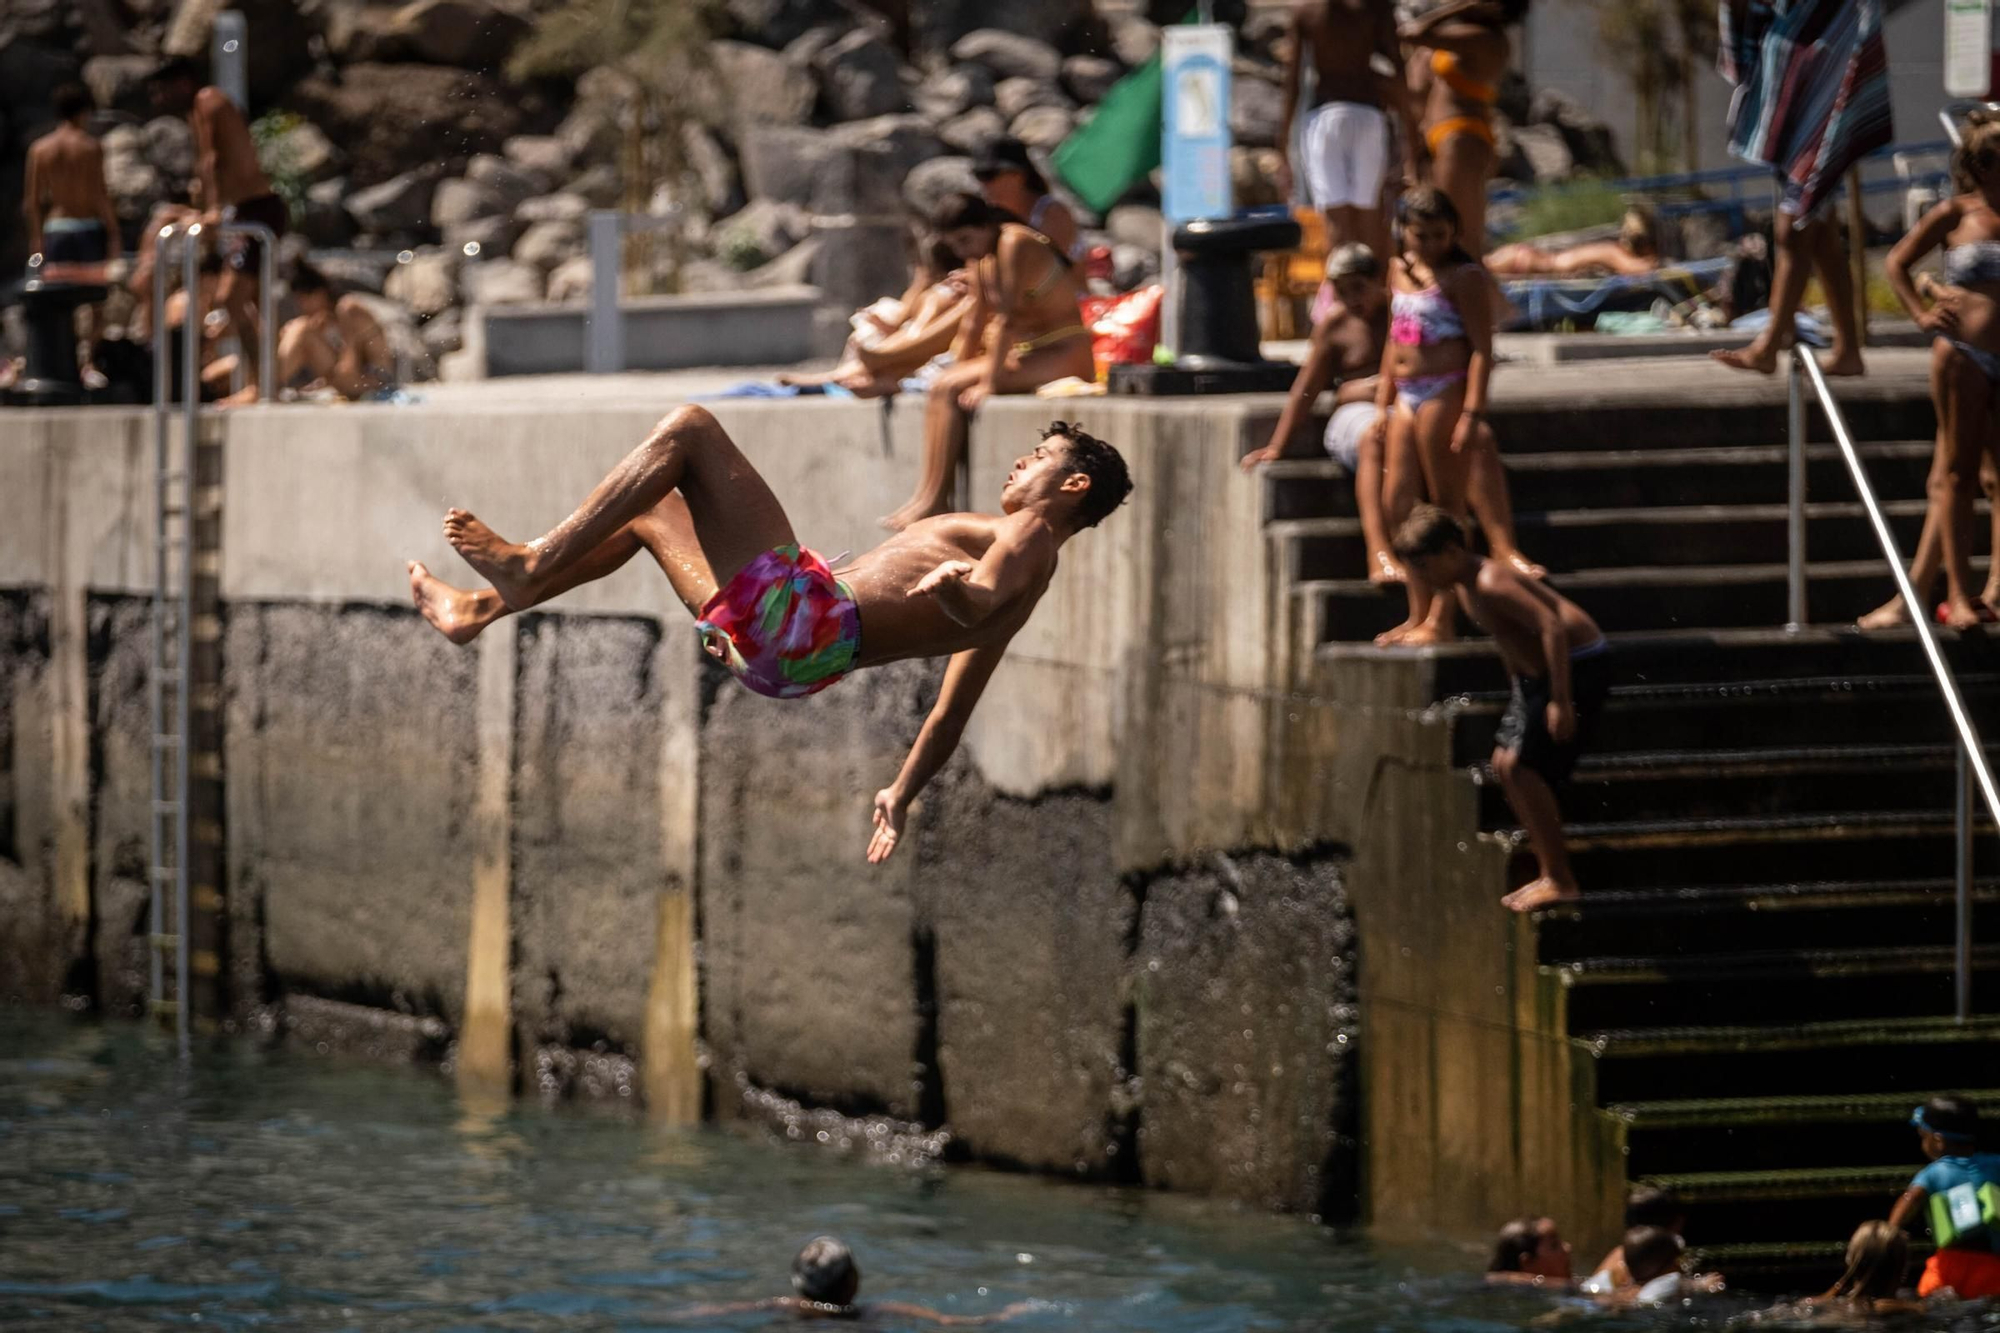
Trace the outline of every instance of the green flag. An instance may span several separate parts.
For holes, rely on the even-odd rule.
[[[1113,86],[1100,103],[1091,121],[1065,138],[1052,156],[1052,166],[1064,184],[1091,210],[1101,214],[1109,210],[1137,182],[1161,164],[1163,71],[1161,55],[1157,53]]]

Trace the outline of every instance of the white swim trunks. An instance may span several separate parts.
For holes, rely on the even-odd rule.
[[[1315,109],[1305,123],[1302,174],[1310,201],[1317,208],[1352,207],[1374,210],[1379,208],[1389,149],[1389,125],[1382,108],[1346,102],[1330,102]]]
[[[1357,470],[1361,443],[1365,435],[1374,425],[1378,414],[1374,402],[1355,402],[1338,406],[1329,421],[1324,436],[1324,445],[1328,454],[1351,473]]]

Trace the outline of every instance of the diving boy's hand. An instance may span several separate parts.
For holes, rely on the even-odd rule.
[[[1553,701],[1546,706],[1546,725],[1551,738],[1560,743],[1568,743],[1574,735],[1576,728],[1576,717],[1573,703]]]
[[[884,788],[874,797],[873,812],[874,832],[867,851],[867,861],[871,864],[879,864],[887,859],[894,851],[901,834],[907,814],[907,804],[901,800],[893,788]]]
[[[975,573],[975,565],[969,561],[954,560],[944,562],[922,578],[909,593],[910,597],[932,595],[946,584],[961,582]]]

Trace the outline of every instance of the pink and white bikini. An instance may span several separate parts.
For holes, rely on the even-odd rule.
[[[1418,293],[1392,293],[1390,336],[1393,343],[1411,346],[1426,346],[1466,338],[1466,332],[1460,313],[1438,285],[1434,284]],[[1395,382],[1400,402],[1413,412],[1467,378],[1467,369],[1460,369],[1440,374],[1396,378]]]

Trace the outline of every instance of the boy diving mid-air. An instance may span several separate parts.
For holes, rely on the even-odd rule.
[[[1132,489],[1126,465],[1115,449],[1067,422],[1052,422],[1033,451],[1017,459],[1001,490],[1001,515],[953,513],[917,521],[837,571],[799,543],[777,498],[709,412],[692,405],[674,411],[558,526],[526,545],[506,541],[466,510],[448,510],[443,529],[452,546],[492,586],[468,592],[445,584],[416,561],[408,563],[413,599],[425,619],[454,643],[467,643],[489,624],[612,573],[643,548],[651,554],[695,618],[704,647],[750,689],[773,698],[796,698],[826,688],[850,671],[908,659],[950,655],[940,693],[895,781],[875,795],[869,862],[878,864],[894,852],[912,800],[949,759],[992,672],[1048,587],[1063,543],[1117,509]]]

